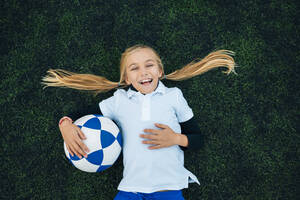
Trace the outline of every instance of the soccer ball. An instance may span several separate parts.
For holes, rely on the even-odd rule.
[[[73,123],[78,126],[85,135],[86,139],[81,141],[91,150],[87,153],[87,158],[83,157],[81,159],[74,154],[74,156],[71,156],[66,147],[66,145],[64,142],[64,149],[66,156],[75,167],[83,171],[88,172],[99,172],[104,170],[112,166],[117,159],[120,154],[122,146],[122,136],[119,129],[115,123],[111,120],[101,115],[87,115],[80,118]]]

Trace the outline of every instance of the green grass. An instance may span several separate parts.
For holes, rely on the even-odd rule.
[[[1,160],[1,186],[0,199],[113,199],[122,176],[122,161],[120,157],[113,167],[99,174],[84,173],[74,168],[64,157],[63,142],[57,126],[59,118],[75,110],[82,105],[92,105],[112,95],[113,91],[95,97],[91,94],[70,89],[50,88],[43,90],[40,81],[49,68],[61,68],[80,73],[91,73],[104,76],[113,81],[118,81],[120,56],[126,48],[138,43],[150,45],[160,54],[167,74],[198,58],[202,58],[210,52],[217,49],[229,49],[236,52],[235,60],[240,67],[236,69],[238,75],[231,74],[227,76],[220,72],[225,69],[216,69],[194,78],[180,82],[163,81],[169,87],[175,86],[181,88],[198,121],[206,140],[203,148],[197,151],[185,153],[185,166],[199,178],[201,186],[192,183],[188,189],[182,190],[187,200],[207,199],[222,200],[253,200],[296,199],[299,195],[299,124],[300,108],[299,87],[300,83],[299,68],[300,57],[299,44],[299,4],[295,1],[171,1],[78,1],[6,1],[2,2],[1,12],[1,80],[0,84],[1,128],[0,150]]]

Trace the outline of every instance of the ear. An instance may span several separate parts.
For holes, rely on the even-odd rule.
[[[162,78],[162,73],[163,75],[161,68],[159,68],[159,77]]]
[[[127,76],[125,74],[125,82],[128,86],[129,85],[131,84]]]

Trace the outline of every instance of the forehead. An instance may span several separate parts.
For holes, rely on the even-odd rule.
[[[135,50],[132,52],[126,57],[125,62],[126,67],[128,67],[133,64],[142,64],[146,62],[147,61],[151,60],[155,61],[157,59],[155,54],[152,50],[147,48],[142,48],[144,49],[139,49]]]

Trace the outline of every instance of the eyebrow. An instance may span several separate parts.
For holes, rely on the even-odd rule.
[[[149,61],[153,61],[154,63],[154,60],[153,59],[149,59],[145,61],[145,63]],[[128,66],[129,67],[133,65],[136,65],[138,63],[133,63]]]

